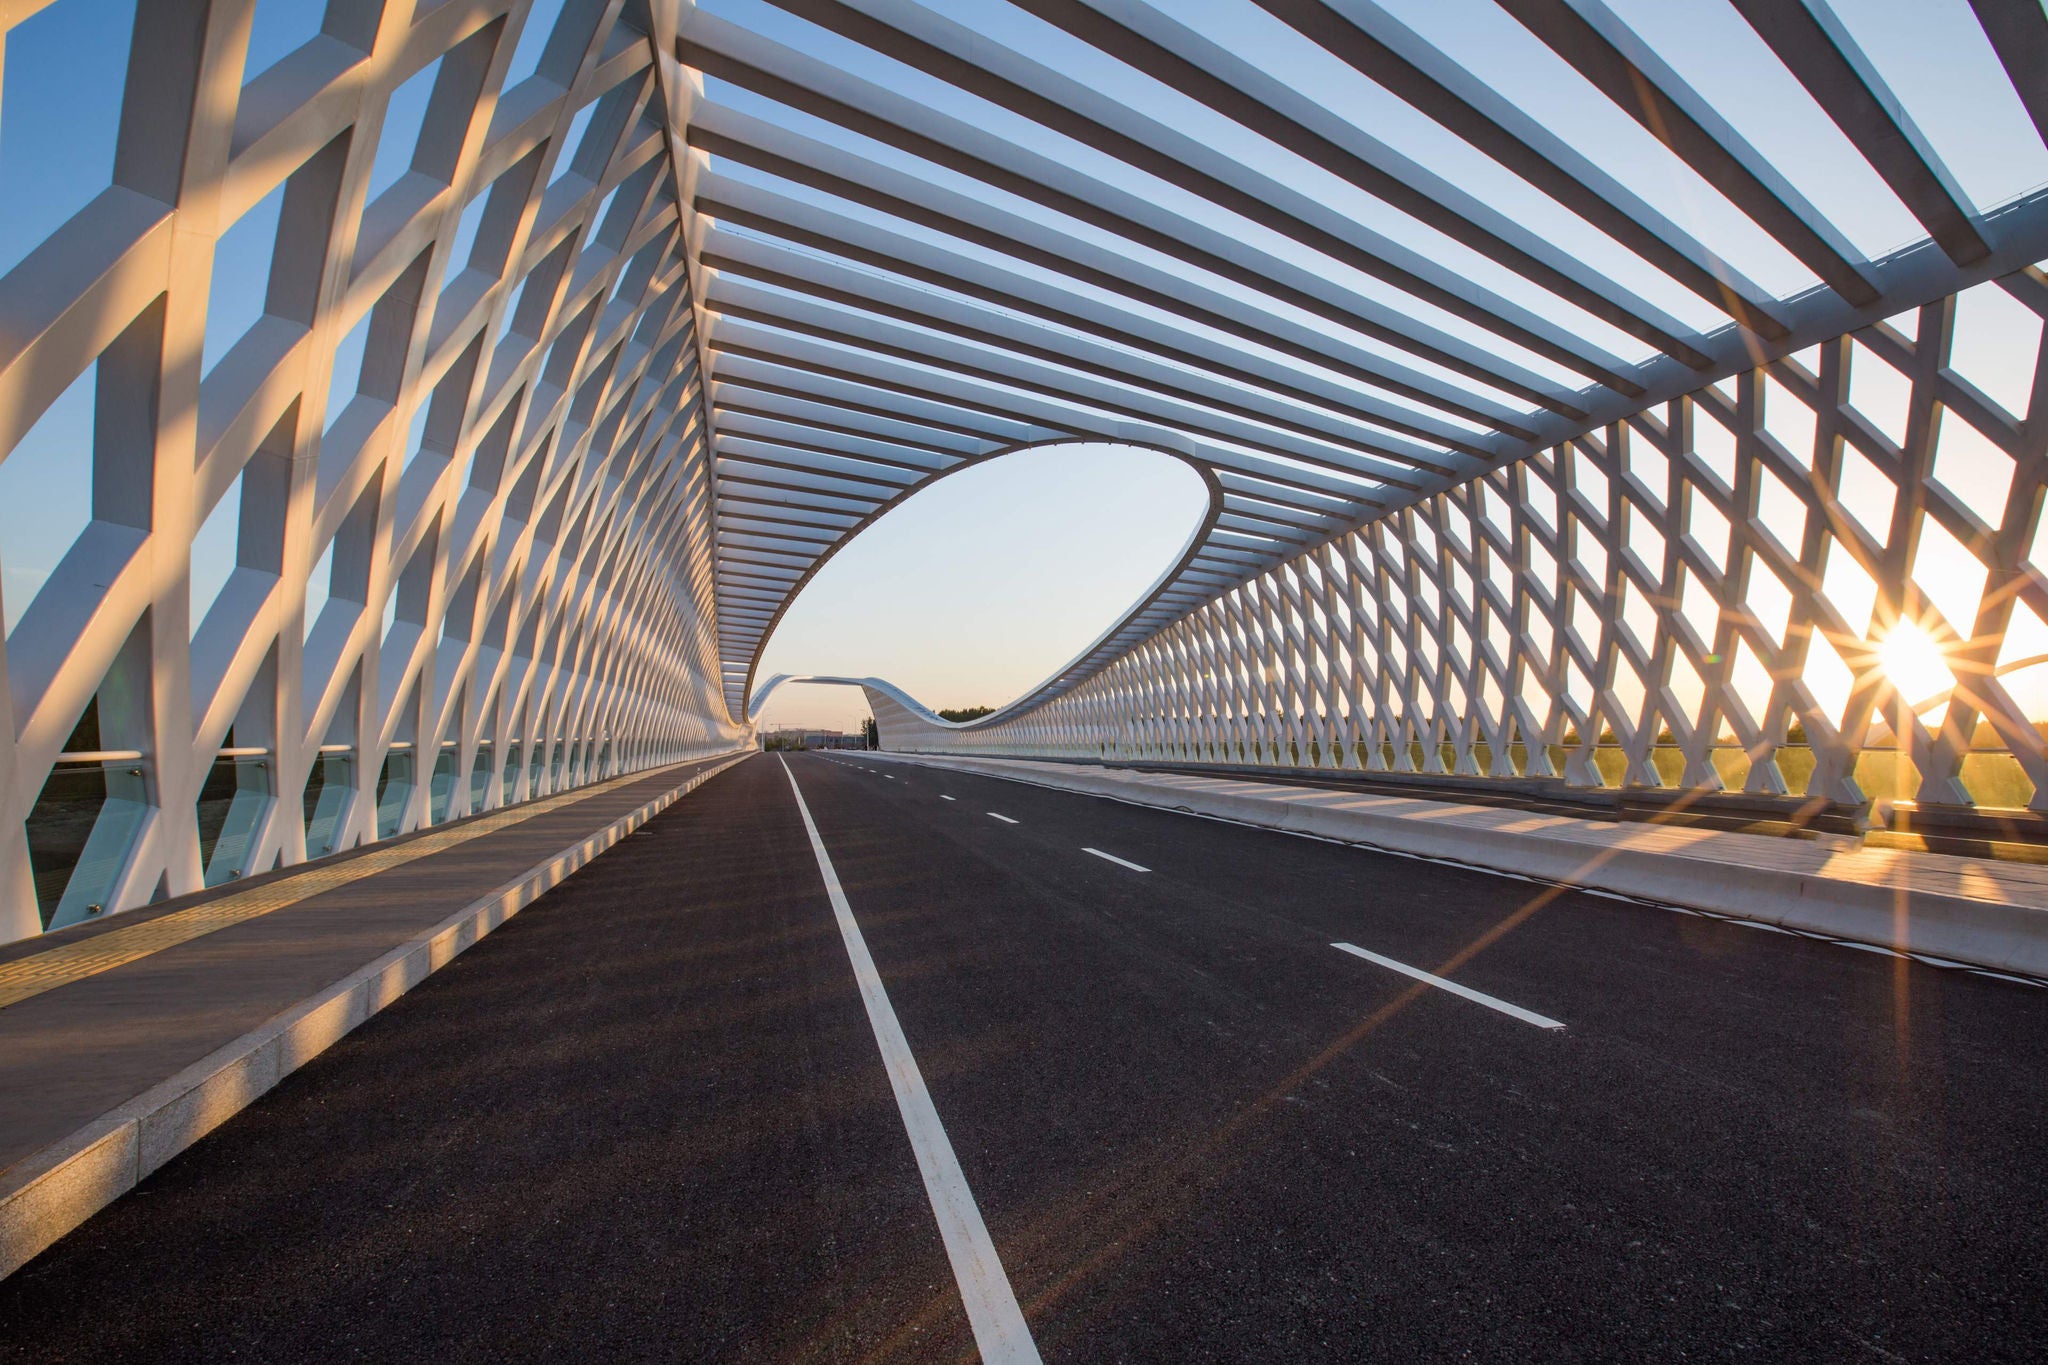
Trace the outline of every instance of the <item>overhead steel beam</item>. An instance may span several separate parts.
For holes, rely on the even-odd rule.
[[[1619,289],[1435,176],[1361,133],[1356,139],[1373,150],[1361,155],[1248,95],[1242,80],[1227,80],[1073,0],[1016,0],[1020,7],[1088,41],[1167,86],[1200,101],[1444,234],[1515,271],[1602,321],[1692,365],[1704,367],[1709,361],[1639,299],[1624,300]],[[768,0],[781,8],[1009,110],[1345,263],[1455,312],[1442,282],[1403,273],[1401,279],[1383,272],[1401,268],[1364,243],[1362,230],[1340,233],[1279,207],[1281,188],[1269,181],[1252,189],[1161,149],[1174,134],[1154,124],[1136,136],[1079,112],[1080,103],[1095,93],[1012,52],[991,51],[983,39],[925,10],[920,25],[952,40],[951,50],[899,24],[890,24],[835,0]],[[1016,80],[993,70],[999,62],[1019,69]],[[1475,308],[1476,300],[1458,294],[1459,307]],[[958,55],[961,49],[977,52],[978,61]]]
[[[1767,231],[1847,302],[1860,308],[1875,303],[1881,294],[1864,272],[1861,256],[1812,204],[1599,0],[1498,0],[1500,5],[1731,202]]]
[[[1010,443],[1016,437],[937,419],[926,413],[909,412],[865,402],[834,392],[814,390],[761,377],[749,370],[723,369],[713,377],[721,393],[734,390],[819,406],[839,413],[864,416],[926,431],[954,435],[993,447]],[[945,449],[912,439],[899,442],[905,449]],[[1047,430],[1045,440],[1069,434],[1063,427]],[[894,434],[875,431],[874,439],[897,443]],[[715,395],[711,406],[716,410],[725,400]],[[773,364],[772,358],[761,363]]]
[[[790,350],[775,354],[763,346],[715,339],[710,347],[715,354],[736,354],[771,360],[783,368],[863,386],[899,397],[935,403],[1028,424],[1036,420],[1032,411],[1004,406],[998,397],[976,389],[971,395],[912,381],[899,375],[874,374]],[[1212,442],[1204,444],[1205,459],[1221,467],[1238,467],[1256,476],[1319,489],[1347,499],[1366,491],[1311,470],[1279,467]],[[1334,470],[1347,468],[1331,460],[1282,448],[1268,448],[1233,437],[1224,437],[1232,445]],[[1072,433],[1112,443],[1130,440],[1130,434],[1105,421],[1065,423]],[[983,379],[961,369],[970,382],[997,383],[1025,390],[1033,386],[999,377]],[[1402,481],[1374,473],[1375,481],[1397,486]],[[1051,386],[1040,386],[1050,398],[1059,392]],[[937,371],[942,368],[938,362],[918,361]],[[1156,422],[1170,433],[1173,423]],[[1089,399],[1068,399],[1075,403],[1090,404]],[[933,380],[945,377],[935,371]],[[1146,416],[1136,411],[1124,415]],[[885,363],[896,359],[883,355]]]
[[[944,371],[1001,387],[1238,445],[1245,448],[1398,483],[1404,482],[1403,465],[1441,473],[1457,467],[1454,459],[1429,457],[1435,453],[1398,443],[1390,437],[1370,441],[1364,428],[1344,435],[1205,396],[1167,392],[1111,371],[1106,373],[1042,347],[1036,356],[1015,345],[1005,346],[1015,356],[1110,380],[1109,392],[1077,382],[1061,383],[1057,376],[990,357],[977,364],[951,343],[935,338],[922,348],[910,339],[882,340],[897,333],[879,326],[856,333],[786,312],[756,307],[714,296],[707,305],[720,316],[794,333],[846,349]],[[1109,395],[1159,396],[1192,408],[1206,408],[1316,442],[1309,446],[1281,443],[1254,430],[1218,425],[1202,416],[1158,410]]]
[[[961,175],[1231,281],[1287,301],[1310,300],[1319,314],[1330,308],[1315,292],[1280,285],[1272,268],[1255,268],[1189,242],[1191,222],[1179,233],[1148,225],[1125,211],[1096,202],[1111,195],[1102,190],[1094,199],[1055,186],[868,111],[894,103],[880,91],[863,85],[861,106],[819,93],[813,83],[824,83],[829,74],[793,56],[786,58],[808,73],[803,81],[785,77],[696,41],[685,41],[678,58],[713,76]],[[1610,358],[1597,357],[1556,327],[1519,306],[1468,287],[1414,253],[1385,242],[1371,249],[1305,225],[1293,238],[1331,258],[1567,369],[1624,394],[1640,390]],[[1492,369],[1482,366],[1478,377],[1506,388]],[[1410,328],[1392,325],[1388,332],[1403,336]],[[1039,171],[1051,179],[1057,174],[1048,164]]]
[[[1319,0],[1253,0],[1264,9],[1507,168],[1752,331],[1770,341],[1783,340],[1787,330],[1770,305],[1766,292],[1570,145],[1374,5],[1361,3],[1341,10]],[[1135,3],[1117,5],[1126,14],[1143,14],[1152,23],[1155,12]]]
[[[2005,0],[1971,0],[1972,8],[2040,137],[2048,143],[2048,12],[2040,6]]]
[[[1074,339],[1049,336],[1036,342],[943,316],[931,307],[919,308],[780,270],[724,253],[707,253],[705,259],[723,278],[738,277],[917,327],[941,332],[976,345],[1083,372],[1114,383],[1125,384],[1178,401],[1204,406],[1282,428],[1312,439],[1349,443],[1351,435],[1340,426],[1315,426],[1289,414],[1166,381],[1160,375],[1085,357],[1074,349]],[[1486,449],[1453,428],[1427,425],[1395,412],[1384,415],[1355,413],[1355,420],[1481,458]],[[1422,464],[1414,454],[1395,455],[1389,448],[1360,448],[1370,453],[1434,468],[1437,462]],[[1302,401],[1324,406],[1302,390],[1294,391]]]
[[[1057,303],[1034,296],[1019,284],[997,287],[934,266],[948,257],[930,244],[898,238],[885,250],[863,246],[854,238],[861,225],[847,222],[830,234],[795,223],[802,206],[785,203],[779,216],[738,204],[736,194],[726,198],[699,197],[700,214],[803,247],[1021,312],[1201,368],[1231,374],[1214,353],[1177,349],[1194,343],[1191,336],[1168,342],[1142,314],[1126,312],[1120,325],[1077,311],[1082,301],[1072,295]],[[1242,315],[1199,303],[1188,295],[1145,286],[1130,276],[1076,262],[1072,256],[1017,239],[994,238],[1014,260],[1187,321],[1239,341],[1345,377],[1357,383],[1493,429],[1528,433],[1516,411],[1406,367],[1339,355],[1275,329],[1255,326]],[[779,176],[978,245],[992,245],[981,228],[864,190],[852,181],[818,175],[797,163],[748,148],[734,156]],[[1456,355],[1416,352],[1417,358],[1476,378],[1482,367]],[[1244,382],[1273,387],[1287,383],[1263,369],[1243,372]],[[1502,391],[1541,405],[1544,391],[1502,385]],[[1385,341],[1369,322],[1355,321],[1348,325],[1362,335]],[[1235,362],[1241,366],[1256,362],[1255,353],[1241,350]],[[1360,410],[1368,415],[1381,409],[1368,405]],[[1370,404],[1370,393],[1352,400]]]
[[[1966,266],[1986,258],[1990,249],[1976,228],[1968,199],[1836,16],[1816,0],[1732,0],[1732,3],[1955,263]]]

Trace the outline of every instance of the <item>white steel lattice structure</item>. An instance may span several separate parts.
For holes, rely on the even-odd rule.
[[[719,592],[727,703],[738,713],[763,643],[793,594],[836,546],[921,483],[973,459],[1051,439],[1122,440],[1181,455],[1212,479],[1212,515],[1189,555],[1126,621],[1025,700],[1049,702],[1199,604],[1338,533],[1721,378],[2032,264],[2048,252],[2048,204],[2038,192],[1982,213],[1825,0],[1700,0],[1649,42],[1599,0],[1476,0],[1438,6],[1343,0],[1240,0],[1193,7],[1142,0],[1013,0],[965,7],[898,0],[706,0],[683,18],[678,54],[703,79],[687,118],[708,383],[720,477]],[[2048,24],[2031,6],[1984,0],[1942,20],[1968,28],[1987,121],[1993,92],[2037,168],[2048,99],[2039,70]],[[1822,205],[1758,149],[1740,101],[1767,87],[1784,107],[1768,111],[1862,178]],[[1706,85],[1694,28],[1755,81]],[[1857,246],[1877,217],[1911,245],[1873,258]],[[1489,83],[1528,70],[1512,99]]]
[[[2034,269],[1738,376],[1382,517],[1221,595],[1046,706],[953,728],[871,688],[887,748],[1294,766],[1500,778],[1557,776],[1570,785],[1799,795],[1884,816],[1891,804],[2048,809],[2048,748],[2037,720],[2048,672],[2048,423],[2048,368],[2040,360],[2048,281]],[[1994,402],[1948,364],[1959,326],[1992,326],[2008,309],[2030,340],[2028,388]],[[1884,656],[1903,619],[1939,645],[1904,668]],[[1910,377],[1910,393],[1857,384],[1858,367]]]
[[[1211,507],[1185,557],[1092,648],[996,717],[961,729],[878,687],[885,736],[904,746],[1342,766],[1649,786],[2015,807],[2048,805],[2028,684],[2048,607],[2035,549],[2047,420],[2037,362],[2016,387],[1974,372],[1981,326],[2038,361],[2048,196],[1999,167],[2048,167],[2048,20],[2035,0],[1951,0],[1929,39],[1969,71],[1973,121],[2001,150],[1951,167],[1959,127],[1836,0],[1697,0],[1678,8],[1584,0],[1214,0],[986,0],[142,0],[135,8],[111,183],[0,280],[0,462],[91,381],[91,517],[8,631],[0,748],[0,937],[13,937],[638,767],[736,746],[760,650],[795,594],[847,539],[936,477],[1004,452],[1054,441],[1122,441],[1177,455],[1205,478]],[[36,849],[59,771],[101,772],[107,795],[69,880]],[[237,237],[275,213],[260,318],[224,336],[210,313]],[[83,0],[0,0],[0,95],[44,24]],[[195,537],[227,515],[237,526],[227,584],[195,611]],[[1933,683],[1897,705],[1899,619],[1935,638]],[[283,12],[306,19],[301,39],[257,70],[249,36]],[[59,759],[92,716],[96,750]]]
[[[8,451],[78,376],[97,370],[91,521],[7,638],[0,939],[39,931],[23,822],[75,725],[95,698],[108,798],[53,917],[55,925],[635,768],[733,747],[743,735],[718,702],[708,561],[712,525],[691,309],[664,87],[646,27],[619,22],[616,6],[570,6],[530,78],[503,89],[526,4],[332,4],[322,34],[261,74],[242,71],[251,4],[140,4],[113,185],[0,283],[0,452]],[[216,243],[240,217],[281,189],[282,207],[263,316],[202,379],[201,356]],[[239,521],[234,571],[202,620],[189,620],[187,547],[224,501]],[[416,144],[397,149],[406,173],[365,202],[391,92],[425,72],[433,90]],[[238,762],[234,798],[204,839],[194,808],[221,755]],[[345,336],[366,325],[360,372],[329,380]],[[0,6],[0,25],[28,24],[41,4]],[[464,211],[477,204],[481,223],[455,259]]]

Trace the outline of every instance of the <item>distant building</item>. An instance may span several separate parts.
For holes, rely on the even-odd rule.
[[[861,733],[849,733],[834,729],[792,727],[761,731],[759,737],[763,749],[862,749],[866,747]]]

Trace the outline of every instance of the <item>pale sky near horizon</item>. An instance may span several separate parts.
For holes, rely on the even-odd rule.
[[[1003,704],[1029,689],[1088,646],[1178,559],[1206,509],[1207,495],[1200,477],[1173,456],[1104,444],[1069,444],[1010,454],[951,474],[912,496],[846,545],[805,588],[770,638],[756,673],[756,686],[778,673],[874,676],[890,680],[933,709]],[[869,712],[862,692],[848,687],[788,684],[763,708],[763,728],[815,726],[852,730]]]

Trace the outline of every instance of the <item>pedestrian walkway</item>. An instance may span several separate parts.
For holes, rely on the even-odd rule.
[[[0,949],[0,1274],[5,1274],[620,838],[743,756],[727,755],[620,777],[396,840]]]

